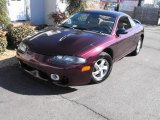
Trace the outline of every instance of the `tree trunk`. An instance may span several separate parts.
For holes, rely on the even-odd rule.
[[[115,11],[119,11],[120,6],[119,2],[115,8]]]
[[[142,0],[138,0],[138,6],[141,6]]]

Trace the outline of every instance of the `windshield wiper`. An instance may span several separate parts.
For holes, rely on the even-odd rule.
[[[87,30],[87,28],[83,27],[72,27],[75,29],[83,30]]]
[[[60,25],[60,27],[68,28],[72,28],[71,27],[64,25]]]
[[[83,27],[70,27],[66,25],[60,25],[60,27],[69,28],[82,30],[87,30],[87,28]]]

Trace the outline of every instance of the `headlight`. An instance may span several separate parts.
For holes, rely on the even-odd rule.
[[[24,53],[26,52],[27,48],[26,44],[25,44],[22,42],[21,42],[18,47],[18,51],[19,50]]]
[[[49,59],[49,62],[55,63],[68,64],[66,65],[71,64],[82,64],[86,63],[86,59],[78,57],[72,56],[65,56],[57,55],[59,56],[54,56],[54,57]]]

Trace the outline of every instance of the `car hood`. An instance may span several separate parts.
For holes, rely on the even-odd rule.
[[[48,56],[60,54],[61,55],[74,55],[85,49],[89,48],[87,47],[92,47],[96,45],[97,44],[104,42],[104,40],[106,40],[108,36],[106,35],[96,33],[85,31],[72,29],[60,28],[53,28],[55,29],[45,30],[47,31],[42,31],[27,38],[24,41],[28,46],[31,51],[34,52],[45,55],[49,55]]]

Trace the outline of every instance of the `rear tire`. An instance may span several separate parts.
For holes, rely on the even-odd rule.
[[[143,42],[142,39],[142,37],[138,42],[136,48],[130,55],[135,56],[139,54],[142,47]]]
[[[111,72],[112,68],[112,57],[108,54],[106,52],[102,52],[99,56],[99,57],[95,63],[94,66],[91,77],[91,83],[95,84],[100,83],[107,79]]]

